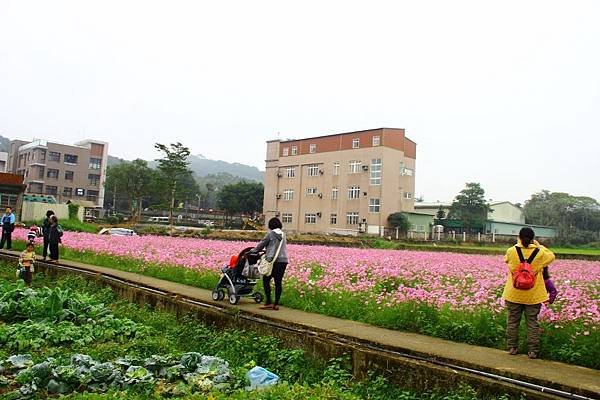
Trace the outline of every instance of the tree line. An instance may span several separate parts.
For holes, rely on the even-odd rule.
[[[190,149],[178,142],[168,145],[156,143],[155,147],[163,156],[155,161],[159,162],[156,168],[152,168],[147,161],[139,159],[124,162],[108,167],[105,185],[105,208],[116,212],[128,211],[135,219],[140,220],[141,211],[147,208],[159,210],[168,210],[172,219],[173,210],[187,207],[218,208],[230,214],[245,213],[251,214],[262,211],[263,187],[261,183],[243,181],[227,174],[220,174],[199,178],[189,169]]]

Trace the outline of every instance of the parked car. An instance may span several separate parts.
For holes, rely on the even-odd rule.
[[[99,234],[104,235],[126,236],[137,236],[137,234],[134,230],[125,228],[102,228],[104,229],[100,230]]]

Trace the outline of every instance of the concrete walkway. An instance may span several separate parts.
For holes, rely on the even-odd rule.
[[[531,360],[525,355],[511,356],[500,350],[454,342],[422,335],[381,328],[357,322],[281,307],[279,311],[267,310],[260,310],[258,305],[250,299],[242,298],[237,306],[230,305],[227,300],[216,302],[212,300],[211,291],[132,273],[65,260],[61,260],[61,265],[70,266],[92,272],[114,277],[202,302],[239,310],[284,324],[289,323],[311,330],[322,331],[369,344],[373,344],[395,351],[428,357],[440,361],[447,361],[454,364],[567,391],[571,388],[580,388],[600,399],[600,371],[562,363],[538,359]],[[18,255],[17,252],[1,251],[6,254]]]

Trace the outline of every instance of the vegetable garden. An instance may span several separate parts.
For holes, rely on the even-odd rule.
[[[343,248],[297,245],[288,245],[290,263],[286,272],[285,287],[282,302],[286,306],[364,322],[394,329],[411,331],[452,340],[504,349],[505,315],[501,293],[506,277],[506,267],[501,256],[391,250]],[[231,256],[250,243],[152,236],[126,237],[96,235],[84,233],[65,232],[63,251],[65,258],[143,274],[209,289],[215,285],[219,269]],[[542,309],[541,318],[543,328],[541,357],[600,369],[600,261],[556,260],[549,269],[559,291],[557,302]],[[26,231],[20,230],[15,235],[24,237]]]

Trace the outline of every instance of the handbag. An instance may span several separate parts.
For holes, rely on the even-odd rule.
[[[242,275],[247,278],[252,279],[258,279],[260,276],[259,268],[257,264],[250,265],[250,263],[246,261],[246,263],[242,271]]]
[[[272,272],[274,262],[278,257],[285,237],[283,234],[277,250],[272,260],[273,261],[268,261],[266,257],[266,253],[261,256],[260,261],[258,266],[258,270],[262,276],[270,276]]]

